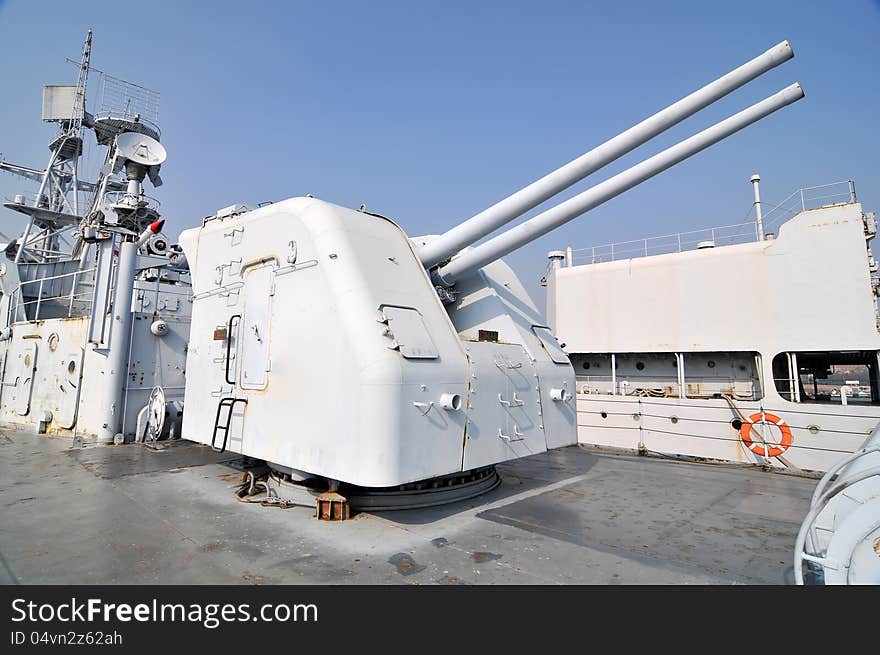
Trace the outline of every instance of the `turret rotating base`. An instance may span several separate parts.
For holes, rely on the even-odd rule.
[[[352,512],[368,511],[373,512],[424,508],[448,504],[470,499],[495,489],[502,481],[495,468],[492,466],[388,488],[369,488],[341,483],[330,485],[331,491],[347,500]],[[270,466],[270,471],[266,484],[269,498],[276,498],[289,504],[317,506],[320,515],[322,498],[327,496],[328,482],[325,478],[313,478],[301,480]]]

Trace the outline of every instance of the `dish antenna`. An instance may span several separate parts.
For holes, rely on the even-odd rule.
[[[167,157],[166,149],[155,139],[149,136],[133,132],[125,132],[116,137],[117,156],[121,156],[131,161],[147,166],[157,166],[162,164]]]
[[[117,172],[125,165],[127,177],[131,180],[142,181],[145,175],[149,177],[154,187],[160,186],[162,181],[158,173],[161,165],[167,157],[166,149],[155,139],[149,136],[134,132],[126,132],[116,136],[116,164],[113,172]]]

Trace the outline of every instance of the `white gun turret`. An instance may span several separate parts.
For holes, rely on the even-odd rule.
[[[569,360],[515,274],[499,257],[804,96],[796,84],[483,244],[461,251],[491,231],[792,56],[790,44],[781,44],[437,238],[410,238],[389,218],[311,198],[294,198],[245,212],[220,213],[179,237],[193,277],[193,318],[189,343],[183,437],[267,461],[279,480],[292,481],[312,477],[364,487],[394,487],[445,476],[480,476],[496,463],[576,443],[575,375]]]

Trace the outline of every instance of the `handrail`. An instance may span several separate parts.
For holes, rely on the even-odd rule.
[[[573,259],[585,260],[589,263],[596,263],[636,257],[682,252],[698,248],[703,244],[714,246],[746,243],[758,240],[756,222],[750,222],[726,225],[627,241],[610,243],[589,247],[571,249]]]
[[[56,275],[29,280],[20,281],[16,289],[12,292],[8,308],[7,324],[40,320],[40,307],[44,302],[63,299],[68,302],[67,318],[73,317],[73,302],[84,299],[88,300],[94,290],[89,290],[80,294],[74,293],[78,276],[94,272],[97,268],[89,268]],[[57,295],[46,297],[42,296],[45,283],[69,277],[73,278],[71,289],[66,292]],[[38,284],[38,294],[35,300],[24,301],[22,291],[24,286]],[[26,309],[27,305],[36,305],[33,319],[29,319]]]
[[[748,225],[755,226],[752,220],[747,222],[699,229],[646,238],[627,241],[610,243],[597,246],[578,248],[571,249],[573,253],[581,252],[590,250],[594,248],[598,248],[629,244],[630,243],[640,243],[647,241],[678,237],[682,237],[688,235],[702,233],[713,230],[720,230]]]
[[[788,196],[765,213],[763,218],[765,225],[778,224],[790,216],[802,211],[815,208],[812,203],[819,200],[836,199],[840,202],[849,203],[858,202],[853,179],[834,182],[797,189]],[[818,196],[812,196],[807,192],[841,186],[846,184],[846,190]],[[791,207],[785,207],[797,198],[801,202]],[[780,212],[780,216],[769,218],[776,212]],[[823,206],[838,203],[827,203]]]
[[[42,281],[46,281],[79,275],[90,272],[94,272],[97,268],[92,268],[88,269],[83,269],[69,272],[47,277],[37,278],[33,280],[25,280],[20,282],[19,286],[23,286],[26,284],[33,284]]]
[[[711,227],[646,238],[571,249],[572,261],[570,265],[598,263],[638,257],[687,251],[700,248],[705,241],[707,246],[720,246],[754,242],[761,239],[756,220],[740,223]],[[763,214],[764,229],[778,225],[799,212],[830,205],[856,203],[857,199],[854,180],[844,180],[825,184],[799,188]],[[826,190],[834,188],[841,190],[819,195],[809,193],[819,190]],[[836,200],[836,202],[816,204],[826,200]]]

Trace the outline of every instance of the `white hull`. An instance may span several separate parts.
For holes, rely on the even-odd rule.
[[[684,456],[744,464],[765,465],[765,458],[746,447],[738,431],[730,423],[736,417],[726,402],[720,399],[695,400],[672,398],[633,399],[603,395],[577,396],[578,417],[578,441],[583,444],[598,445],[659,454]],[[792,431],[793,443],[782,456],[791,466],[804,471],[825,471],[830,465],[860,447],[880,419],[877,408],[853,407],[847,415],[832,413],[826,408],[801,406],[778,398],[736,403],[745,415],[759,414],[762,409],[783,419]],[[770,458],[770,465],[781,468],[787,467],[777,458]],[[771,428],[773,434],[769,439],[779,441],[777,428]],[[809,429],[810,425],[819,430],[815,434]]]

